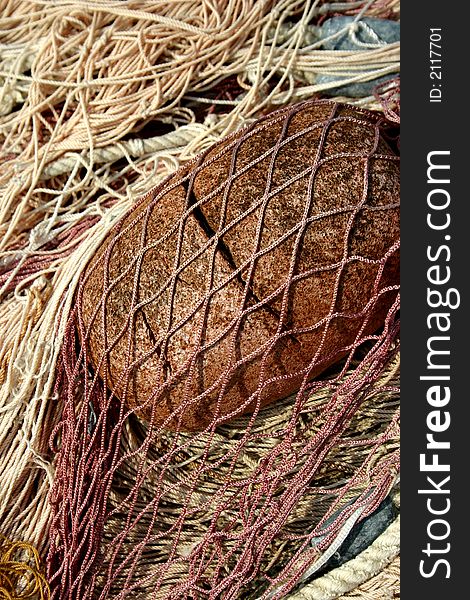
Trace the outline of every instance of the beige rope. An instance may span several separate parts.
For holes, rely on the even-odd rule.
[[[0,64],[4,73],[0,78],[0,117],[11,113],[15,105],[23,103],[27,97],[29,89],[29,82],[20,80],[20,75],[29,70],[31,67],[37,52],[37,44],[25,43],[27,44],[14,44],[8,45],[0,44]]]
[[[87,2],[75,3],[59,0],[44,10],[45,2],[16,2],[6,2],[0,24],[3,46],[13,45],[22,57],[13,73],[11,55],[0,66],[0,76],[8,77],[7,86],[27,85],[28,94],[22,109],[0,120],[0,139],[8,150],[7,158],[0,167],[0,245],[6,250],[21,243],[23,237],[46,218],[39,205],[57,203],[53,211],[46,210],[51,233],[61,217],[60,205],[67,203],[67,218],[73,221],[89,203],[85,190],[93,197],[101,188],[111,192],[105,175],[97,173],[96,165],[110,166],[119,153],[110,149],[140,121],[180,117],[186,125],[194,121],[192,110],[175,107],[192,90],[204,89],[231,75],[236,75],[248,92],[204,135],[198,135],[186,145],[185,154],[188,158],[206,147],[208,142],[238,127],[267,106],[304,98],[335,84],[311,84],[317,73],[349,75],[348,81],[361,81],[397,69],[398,47],[394,46],[352,53],[303,50],[308,42],[308,23],[324,6],[317,1],[307,2],[287,42],[283,41],[283,22],[299,7],[294,0],[251,2],[235,0],[218,12],[211,3],[190,1],[188,7],[164,1],[158,4],[142,1],[129,2],[124,6],[108,2]],[[152,172],[153,179],[135,191],[141,192],[152,185],[159,169],[167,172],[172,151],[166,153],[166,162],[150,155],[153,148],[160,145],[154,140],[142,154],[137,142],[124,144],[122,152],[141,160],[128,161],[134,172],[145,178]],[[72,172],[72,177],[43,188],[38,183]],[[206,44],[200,36],[202,31],[215,33]],[[358,100],[363,105],[377,106],[374,98]],[[277,72],[281,77],[271,90],[268,83]],[[367,2],[367,11],[378,11],[376,3]],[[25,31],[25,15],[34,26]],[[115,179],[125,179],[127,171],[123,169]],[[5,101],[2,106],[7,113],[13,105]],[[86,176],[79,176],[81,166],[86,167]],[[30,77],[23,73],[28,65],[31,69]],[[73,165],[69,152],[76,153]],[[20,34],[24,46],[17,46]]]
[[[385,569],[357,588],[340,597],[340,600],[398,600],[400,597],[400,558],[398,555]]]
[[[106,163],[113,163],[118,160],[129,155],[133,157],[141,157],[145,155],[154,155],[154,158],[158,153],[169,154],[179,154],[197,137],[206,135],[209,129],[201,124],[196,123],[181,127],[170,133],[150,138],[137,138],[121,142],[98,149],[94,152],[94,161],[96,165]],[[63,157],[47,166],[41,174],[40,179],[44,180],[71,172],[77,164],[87,167],[90,163],[90,155],[88,151],[81,154],[73,153],[65,153]]]
[[[45,533],[49,524],[50,509],[48,495],[54,474],[54,468],[48,456],[48,440],[57,421],[57,407],[52,393],[55,377],[55,368],[61,345],[54,344],[54,340],[63,338],[66,318],[73,303],[73,295],[79,275],[76,265],[88,261],[95,251],[97,246],[109,230],[114,220],[123,214],[127,205],[116,205],[95,227],[87,231],[82,243],[51,280],[45,278],[43,273],[22,293],[12,297],[0,304],[0,328],[5,335],[0,346],[0,362],[3,367],[0,388],[0,470],[2,474],[2,485],[0,489],[0,509],[3,530],[16,539],[27,539],[42,552],[49,542]],[[37,299],[41,297],[41,309],[37,310]],[[42,281],[41,295],[35,295],[40,287]]]
[[[318,15],[366,8],[366,14],[380,16],[399,9],[398,1],[324,3],[317,0],[273,0],[269,1],[237,0],[216,3],[209,0],[188,0],[184,3],[167,0],[90,1],[0,0],[0,269],[12,269],[0,293],[0,452],[0,517],[3,527],[17,539],[29,539],[42,550],[47,544],[49,509],[47,497],[55,472],[48,448],[48,437],[57,420],[58,405],[52,395],[54,376],[66,319],[73,304],[73,294],[80,272],[113,224],[139,196],[183,162],[219,138],[276,105],[310,96],[317,89],[305,74],[336,73],[360,78],[382,69],[396,69],[397,47],[393,47],[351,54],[308,49],[307,25]],[[210,114],[201,124],[196,116],[207,90],[229,77],[237,78],[245,93],[226,106],[228,113]],[[8,286],[29,258],[50,258],[49,264],[32,272],[12,291]],[[176,130],[163,136],[138,140],[139,129],[149,123],[164,121]],[[354,459],[338,451],[338,467],[331,465],[331,478],[340,477],[343,466],[354,465]],[[44,245],[78,230],[76,237],[65,246],[66,253]],[[282,40],[282,24],[295,18],[299,24],[286,39]],[[365,409],[361,428],[383,417]],[[353,100],[356,104],[378,108],[375,98]],[[300,518],[310,507],[306,504],[295,509],[291,518]],[[267,413],[273,424],[283,419],[281,414]],[[383,451],[396,452],[396,440]],[[245,468],[251,468],[252,456],[245,456]],[[390,416],[383,410],[384,421]]]
[[[369,547],[356,557],[299,590],[286,597],[290,600],[334,600],[356,588],[386,568],[399,554],[400,536],[400,518],[398,517]]]

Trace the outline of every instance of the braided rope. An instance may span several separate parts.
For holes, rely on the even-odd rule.
[[[357,588],[346,594],[341,596],[339,600],[397,600],[400,598],[400,556],[397,556],[385,569]]]
[[[398,556],[400,543],[400,516],[365,550],[356,557],[308,585],[288,596],[288,600],[334,600],[363,584],[384,569]]]
[[[10,114],[13,111],[16,104],[22,104],[27,99],[30,83],[20,79],[20,75],[29,70],[32,65],[37,53],[37,45],[28,43],[24,44],[16,44],[6,45],[0,43],[0,64],[3,75],[0,75],[0,117]]]
[[[179,154],[184,146],[185,147],[198,136],[204,136],[207,132],[207,127],[201,124],[188,124],[166,134],[145,139],[139,138],[119,142],[102,148],[96,149],[93,154],[94,164],[112,163],[129,155],[133,157],[140,157],[146,155],[155,155],[161,151],[164,155],[173,154]],[[40,179],[44,180],[71,172],[78,163],[86,167],[90,164],[90,152],[84,153],[67,153],[63,157],[47,166],[41,174]]]

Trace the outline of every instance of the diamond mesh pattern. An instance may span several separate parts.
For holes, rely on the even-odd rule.
[[[90,361],[120,398],[150,421],[155,406],[154,422],[196,431],[295,392],[307,372],[312,378],[350,350],[359,336],[376,331],[396,295],[398,272],[397,240],[399,233],[398,187],[399,181],[397,158],[382,141],[376,115],[328,103],[310,103],[282,112],[218,146],[166,183],[127,216],[109,238],[90,267],[82,292],[82,338],[88,348]]]
[[[321,549],[309,549],[309,540],[322,533],[325,548],[348,516],[362,504],[369,512],[381,501],[391,483],[396,462],[381,451],[396,435],[396,414],[358,440],[348,426],[368,397],[397,387],[378,384],[384,368],[396,354],[399,250],[399,159],[383,139],[387,124],[379,114],[329,102],[309,101],[275,112],[211,148],[149,193],[114,228],[84,272],[64,346],[62,372],[56,389],[64,403],[64,418],[56,435],[60,440],[57,480],[54,489],[55,514],[49,567],[57,598],[204,598],[237,598],[248,582],[260,578],[273,590],[280,581],[291,586]],[[353,471],[325,486],[323,469],[340,444],[362,447]],[[322,508],[305,531],[292,533],[287,525],[306,498],[316,497]],[[274,577],[265,558],[283,540],[291,540],[289,561]],[[301,416],[314,390],[329,389],[330,397],[305,423]],[[287,417],[268,428],[267,416],[281,407]],[[267,443],[265,448],[250,465],[248,447]],[[323,381],[312,380],[341,359],[343,363]],[[194,520],[205,512],[204,527],[195,533]],[[248,460],[247,473],[240,475],[240,461]],[[223,424],[235,420],[242,429]],[[294,400],[282,400],[300,389]],[[311,492],[314,480],[322,491]],[[175,511],[177,494],[182,508]]]

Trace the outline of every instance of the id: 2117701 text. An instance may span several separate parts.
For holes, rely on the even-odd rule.
[[[429,91],[429,102],[442,102],[442,48],[441,44],[442,36],[442,32],[441,28],[430,28],[429,33],[429,77],[431,81],[431,87]]]

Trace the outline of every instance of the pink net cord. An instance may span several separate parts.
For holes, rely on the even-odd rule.
[[[376,0],[369,8],[369,12],[373,14],[373,16],[385,19],[394,19],[397,15],[397,3],[392,0]],[[340,12],[333,12],[333,14],[341,16],[342,15],[355,15],[364,10],[364,3],[359,3],[354,0],[346,0],[351,4],[351,8],[349,10],[342,5],[343,10]]]
[[[374,91],[374,95],[381,104],[383,108],[386,118],[390,121],[399,124],[400,122],[400,77],[397,77],[379,84]]]
[[[58,465],[51,500],[53,507],[48,572],[53,598],[226,598],[273,597],[282,597],[293,588],[307,567],[331,544],[345,522],[361,506],[363,518],[372,512],[388,493],[398,470],[398,412],[385,409],[385,399],[398,393],[397,385],[383,377],[398,354],[398,285],[390,283],[388,272],[398,258],[399,242],[394,240],[383,255],[372,258],[352,250],[351,233],[361,218],[397,210],[396,202],[372,200],[371,162],[395,163],[398,157],[385,150],[379,134],[388,124],[368,111],[353,112],[332,103],[306,103],[277,112],[224,142],[158,186],[112,230],[107,244],[84,273],[64,339],[56,389],[64,414],[52,440]],[[220,224],[191,255],[185,249],[189,220],[220,194],[226,209],[240,175],[258,167],[265,158],[270,163],[261,202],[238,215],[221,215]],[[312,213],[313,186],[323,164],[348,159],[361,165],[362,192],[354,205]],[[316,222],[347,214],[340,261],[300,271],[298,266],[304,238]],[[289,298],[297,284],[325,271],[334,273],[331,300],[323,318],[312,323],[292,322]],[[174,361],[176,337],[189,321],[198,335],[184,363],[169,370],[175,386],[183,380],[183,397],[168,415],[158,413],[170,388],[166,380],[147,388],[141,373],[147,363],[165,373],[164,363]],[[269,202],[298,181],[306,193],[295,225],[273,243],[263,239],[263,229],[269,220]],[[319,149],[309,169],[291,174],[281,186],[275,187],[275,164],[284,149],[312,133],[319,136]],[[290,336],[302,340],[317,335],[319,349],[288,375],[266,369],[272,348]],[[339,304],[340,283],[353,262],[376,268],[368,300],[357,312]],[[230,244],[230,234],[241,225],[247,230],[253,213],[256,223],[251,253],[221,277],[216,263],[221,241]],[[233,351],[251,314],[267,306],[278,322],[268,341],[242,356]],[[176,244],[160,288],[148,294],[145,285],[146,256],[175,234]],[[186,193],[185,207],[169,229],[147,240],[153,212],[180,186]],[[290,238],[289,268],[273,289],[261,289],[258,265]],[[224,329],[202,335],[218,296],[231,284],[238,291],[240,301]],[[137,348],[139,315],[148,315],[164,294],[169,307],[163,328],[147,347]],[[247,391],[246,403],[222,413],[231,380],[256,360],[259,365],[255,387]],[[206,279],[197,299],[178,311],[178,283],[190,278],[192,265],[203,256],[207,260]],[[345,148],[328,151],[338,126],[365,127],[374,143],[361,151]],[[193,191],[196,176],[222,157],[229,156],[230,176],[208,193]],[[265,126],[280,131],[265,156],[252,156],[241,166],[242,147]],[[227,361],[216,376],[199,386],[210,352],[223,340],[228,340]],[[299,382],[297,395],[262,409],[266,388],[291,381]],[[197,432],[183,431],[180,418],[206,402],[213,411]],[[352,333],[338,353],[328,347],[328,336],[342,320],[350,324]],[[290,133],[289,124],[297,114],[319,110],[323,118],[298,132]],[[313,382],[311,377],[333,354],[344,357],[338,367]],[[129,296],[112,295],[127,275],[133,283]],[[128,236],[140,241],[123,260],[119,251]],[[92,311],[85,305],[89,283],[97,296]],[[108,337],[107,324],[121,311],[118,328]],[[368,429],[361,429],[363,414],[373,423]],[[372,315],[384,313],[378,328]],[[120,345],[127,350],[121,368]],[[314,548],[312,538],[322,538]]]
[[[41,271],[46,270],[53,264],[69,255],[75,248],[83,233],[98,221],[100,217],[84,217],[77,225],[72,227],[67,231],[54,236],[35,250],[28,250],[25,246],[11,253],[10,257],[7,257],[4,264],[0,264],[0,289],[5,293],[16,289],[17,286],[31,278]]]

